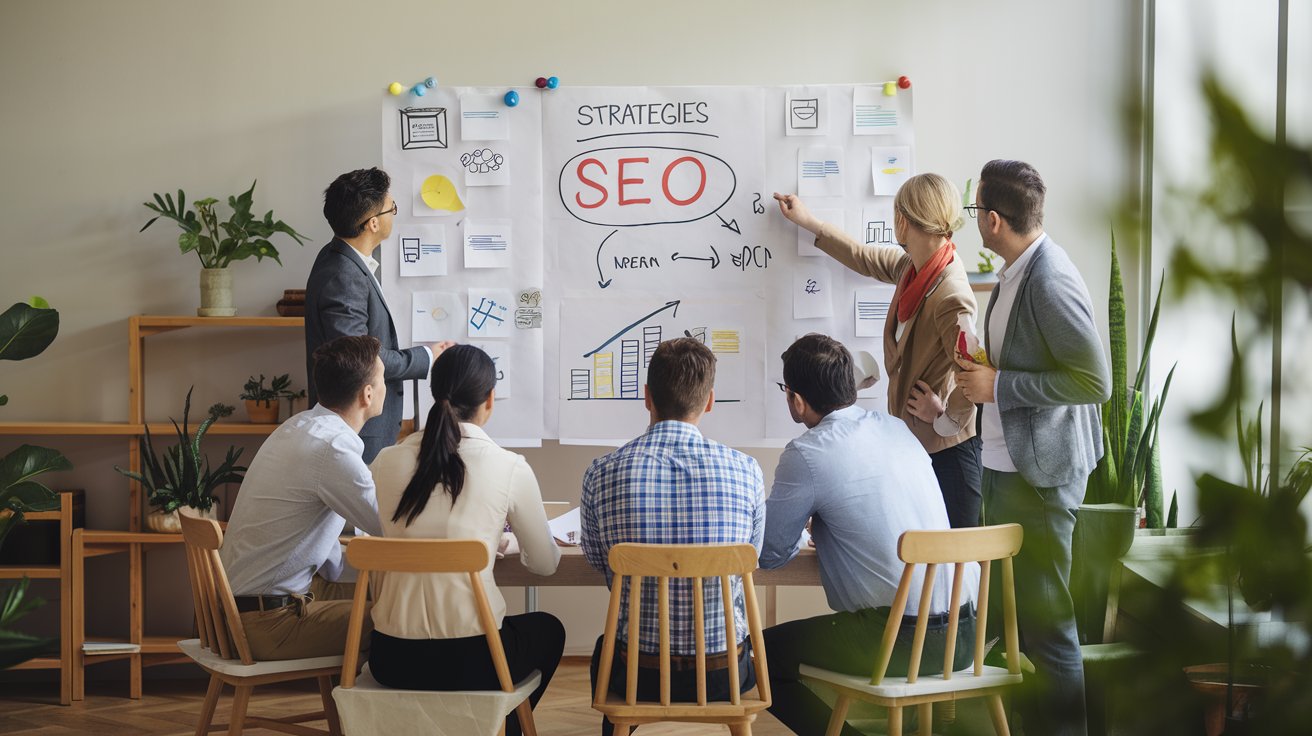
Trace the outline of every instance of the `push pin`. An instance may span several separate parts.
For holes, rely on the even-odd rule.
[[[435,77],[430,76],[425,79],[423,83],[425,87],[431,89],[436,87],[437,83]]]
[[[427,87],[422,83],[414,85],[411,91],[415,96],[419,97],[423,97],[427,92]]]
[[[545,89],[548,84],[548,78],[539,76],[535,82],[535,86],[540,89]]]
[[[503,98],[505,105],[509,107],[514,107],[518,105],[520,101],[520,97],[517,91],[511,90],[506,92]]]
[[[398,96],[404,93],[405,88],[400,82],[392,82],[387,88],[389,93],[394,96]]]
[[[911,86],[911,82],[909,78],[905,75],[899,77],[897,81],[898,87],[902,89],[909,89]]]
[[[547,78],[546,83],[546,89],[556,89],[559,85],[559,80],[557,76],[552,76]]]

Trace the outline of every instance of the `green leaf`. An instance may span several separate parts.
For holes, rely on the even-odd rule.
[[[8,402],[8,396],[6,395],[0,395],[0,406],[5,406]]]
[[[179,237],[178,241],[180,252],[184,254],[191,251],[196,250],[199,246],[199,236],[193,232],[184,232]]]
[[[33,296],[27,301],[28,305],[36,309],[51,309],[50,305],[47,300],[39,296]]]
[[[72,464],[56,450],[23,444],[0,460],[0,503],[6,502],[11,488],[27,482],[42,473],[72,469]]]
[[[57,335],[59,327],[59,314],[57,310],[46,308],[39,308],[23,303],[16,303],[0,315],[0,359],[11,360],[23,360],[39,354],[51,344]]]

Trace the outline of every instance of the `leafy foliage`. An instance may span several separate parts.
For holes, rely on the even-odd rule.
[[[278,251],[269,239],[278,232],[287,235],[300,245],[304,244],[303,236],[281,220],[274,221],[271,210],[261,220],[251,214],[255,181],[251,188],[239,195],[229,196],[227,201],[232,213],[226,221],[219,222],[215,207],[219,200],[210,197],[194,201],[191,210],[186,210],[186,197],[183,190],[178,189],[176,202],[171,194],[153,194],[154,202],[144,202],[144,206],[159,214],[141,227],[142,232],[162,216],[175,221],[183,231],[178,240],[180,253],[195,252],[204,268],[225,268],[233,262],[254,256],[258,261],[268,257],[281,264]]]
[[[0,670],[14,666],[46,652],[55,647],[57,640],[32,636],[10,629],[13,625],[26,614],[44,605],[44,601],[38,597],[26,597],[30,580],[23,578],[7,592],[3,601],[0,605]]]
[[[212,469],[208,459],[201,451],[201,443],[210,427],[227,407],[221,404],[214,405],[206,419],[202,421],[193,437],[190,433],[189,414],[192,390],[188,391],[184,408],[183,423],[181,427],[173,420],[177,443],[160,454],[156,454],[153,438],[148,428],[141,440],[142,472],[138,473],[114,466],[118,472],[141,483],[150,504],[164,512],[170,512],[184,506],[205,510],[211,509],[215,500],[214,490],[223,484],[240,482],[247,468],[236,464],[243,450],[229,446],[223,463]]]
[[[304,390],[296,392],[290,390],[291,381],[289,374],[278,375],[271,379],[269,388],[264,386],[265,376],[261,373],[258,379],[252,376],[247,381],[239,398],[245,400],[267,402],[282,398],[299,398],[304,396]]]

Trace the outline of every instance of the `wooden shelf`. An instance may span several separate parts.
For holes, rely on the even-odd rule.
[[[46,511],[44,512],[27,512],[23,514],[25,521],[59,521],[61,517],[61,511]]]
[[[0,427],[0,436],[133,436],[142,433],[141,425],[124,422],[1,422]]]
[[[234,328],[267,327],[282,328],[304,327],[304,317],[206,317],[138,315],[130,318],[130,327],[133,332],[143,337],[155,334],[193,327],[226,327]]]
[[[181,534],[149,532],[137,532],[106,530],[83,530],[82,535],[84,545],[123,545],[136,543],[141,544],[181,544],[183,540]]]
[[[61,567],[57,565],[31,565],[27,566],[17,565],[6,565],[0,566],[0,579],[18,579],[24,577],[35,579],[59,579],[61,575]]]
[[[230,422],[220,421],[212,424],[206,435],[253,436],[269,436],[280,424],[255,424],[247,422]],[[172,423],[161,423],[151,422],[146,425],[155,437],[175,436]]]
[[[38,657],[23,662],[9,668],[11,670],[31,670],[60,669],[62,665],[62,660],[58,657]]]

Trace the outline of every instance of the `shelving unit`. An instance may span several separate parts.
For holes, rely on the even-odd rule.
[[[175,643],[191,634],[147,635],[144,630],[145,598],[144,570],[145,552],[182,543],[181,535],[142,532],[143,496],[139,482],[129,481],[129,518],[127,530],[69,530],[64,558],[68,562],[57,569],[32,568],[29,577],[59,578],[65,581],[61,608],[70,612],[61,623],[61,658],[27,665],[30,669],[44,665],[61,668],[61,703],[84,698],[85,667],[90,664],[127,659],[129,663],[129,696],[135,700],[142,696],[142,667],[186,660]],[[139,438],[147,428],[163,437],[172,435],[172,423],[145,421],[145,393],[146,339],[155,335],[190,328],[304,328],[302,317],[246,317],[134,316],[129,319],[129,409],[127,422],[24,422],[0,423],[0,436],[99,436],[128,438],[128,469],[141,470]],[[127,636],[117,640],[134,647],[134,651],[109,654],[88,654],[82,650],[86,640],[85,561],[90,557],[127,553],[129,611]],[[264,437],[273,432],[278,425],[224,421],[213,424],[208,433],[214,435]],[[5,568],[0,568],[0,578],[11,576]],[[97,637],[97,641],[116,641]]]

